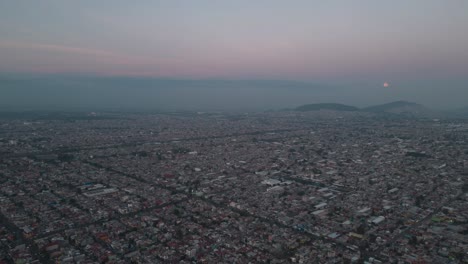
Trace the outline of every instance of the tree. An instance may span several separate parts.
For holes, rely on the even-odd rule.
[[[462,191],[465,193],[468,192],[468,183],[464,183],[462,187]]]
[[[423,202],[424,198],[424,196],[420,195],[418,196],[417,197],[415,203],[415,204],[417,207],[421,207],[421,203]]]
[[[179,217],[181,214],[180,210],[177,208],[176,207],[173,211],[174,214]]]
[[[416,236],[412,236],[409,241],[409,244],[415,246],[418,244],[418,241]]]
[[[356,231],[358,234],[364,234],[366,231],[366,226],[363,222],[362,224],[360,224]]]

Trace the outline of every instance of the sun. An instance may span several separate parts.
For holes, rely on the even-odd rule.
[[[383,85],[383,87],[388,87],[391,85],[387,82],[384,82]]]

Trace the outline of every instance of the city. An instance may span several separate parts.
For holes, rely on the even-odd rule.
[[[0,263],[468,263],[468,121],[460,119],[442,119],[416,118],[360,112],[315,111],[309,112],[280,111],[248,113],[196,112],[152,113],[94,113],[35,119],[13,118],[0,120]]]

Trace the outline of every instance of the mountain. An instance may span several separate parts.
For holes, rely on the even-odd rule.
[[[259,80],[213,80],[169,79],[126,77],[61,76],[4,77],[0,76],[0,110],[14,111],[35,110],[56,111],[80,109],[85,111],[108,110],[150,110],[173,111],[185,110],[196,111],[253,111],[271,109],[279,109],[308,103],[307,98],[313,98],[318,101],[327,98],[332,98],[336,94],[341,94],[342,89],[338,87],[313,83],[307,83],[291,81]]]
[[[462,108],[451,111],[446,114],[448,114],[452,117],[457,118],[468,118],[468,107],[464,107],[466,108]]]
[[[357,111],[360,109],[359,108],[352,106],[342,104],[332,103],[321,103],[317,104],[309,104],[300,106],[295,109],[297,111],[314,111],[323,110],[342,111]]]
[[[367,112],[382,113],[400,114],[419,115],[429,115],[432,111],[428,109],[424,106],[416,103],[404,101],[396,101],[390,103],[372,106],[371,107],[363,108],[362,110]]]
[[[466,108],[462,108],[460,111],[461,114],[465,116],[468,116],[468,107],[464,107]]]

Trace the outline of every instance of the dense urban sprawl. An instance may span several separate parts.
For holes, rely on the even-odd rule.
[[[216,113],[182,113],[142,114],[92,113],[81,118],[5,119],[0,121],[0,263],[364,263],[468,263],[468,122],[461,120],[442,120],[420,119],[355,112],[319,112]]]

